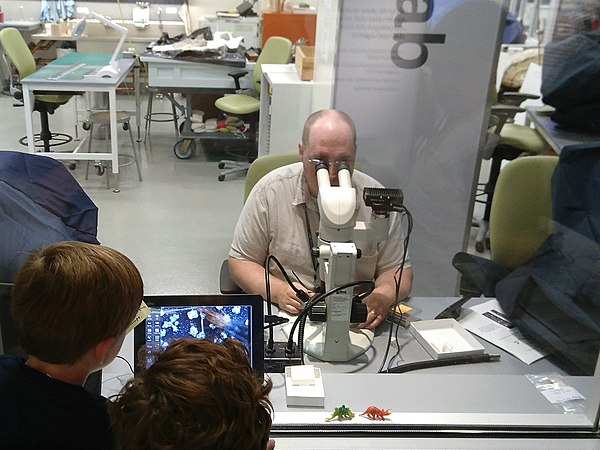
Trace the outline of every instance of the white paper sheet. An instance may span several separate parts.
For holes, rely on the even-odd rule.
[[[546,356],[549,353],[533,342],[524,337],[520,331],[515,327],[511,323],[496,299],[492,299],[487,302],[464,309],[466,316],[458,321],[459,323],[472,333],[501,348],[527,364],[530,364]]]

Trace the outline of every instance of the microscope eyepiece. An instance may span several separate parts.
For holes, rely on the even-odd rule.
[[[335,166],[336,173],[344,169],[350,171],[350,167],[347,161],[336,161],[336,168]]]
[[[324,169],[328,171],[328,163],[324,161],[320,160],[315,164],[315,170],[317,173],[320,169]]]

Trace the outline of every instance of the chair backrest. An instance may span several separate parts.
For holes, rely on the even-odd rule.
[[[286,64],[289,60],[291,53],[292,42],[288,39],[284,37],[272,36],[266,42],[256,62],[253,73],[253,81],[256,92],[260,92],[260,83],[262,75],[262,64]]]
[[[0,151],[0,282],[14,282],[17,272],[31,251],[51,243],[67,240],[74,240],[97,244],[98,209],[74,177],[59,160],[35,154],[12,151]]]
[[[253,187],[265,174],[279,167],[287,165],[299,161],[299,156],[297,152],[291,153],[279,153],[262,156],[253,161],[248,170],[245,183],[244,201],[247,199]]]
[[[552,232],[552,216],[551,179],[558,160],[556,156],[532,156],[514,159],[500,173],[495,187],[490,216],[490,249],[491,259],[512,268],[521,265],[531,258],[540,246]]]
[[[19,77],[22,79],[36,71],[36,64],[32,54],[27,44],[19,31],[15,28],[9,28],[11,27],[0,30],[0,42],[6,55],[7,55],[19,74]]]

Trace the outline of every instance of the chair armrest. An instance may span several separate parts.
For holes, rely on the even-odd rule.
[[[499,134],[501,130],[505,123],[513,121],[514,118],[517,113],[525,112],[526,110],[518,106],[502,104],[496,104],[491,106],[491,114],[489,127],[494,127],[493,133]]]
[[[515,92],[505,92],[498,97],[498,102],[502,104],[515,105],[520,105],[524,101],[530,99],[538,99],[539,97],[538,95]]]
[[[496,284],[508,275],[512,271],[502,264],[488,259],[469,254],[465,252],[457,252],[452,259],[452,266],[461,274],[460,289],[462,295],[468,294],[474,296],[478,296],[483,295],[487,297],[494,297]]]
[[[220,292],[223,294],[240,294],[244,293],[242,289],[237,286],[231,277],[229,270],[228,261],[224,260],[221,266],[220,271]]]
[[[498,115],[504,114],[506,115],[510,115],[514,116],[518,113],[527,111],[526,109],[519,106],[504,104],[496,104],[491,106],[491,113]]]
[[[230,73],[226,74],[234,79],[236,90],[240,90],[241,88],[239,79],[244,76],[248,74],[247,70],[246,72]]]

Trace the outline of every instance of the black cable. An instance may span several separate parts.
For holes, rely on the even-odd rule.
[[[265,272],[265,284],[266,292],[267,310],[268,316],[272,316],[272,305],[270,283],[270,262],[274,261],[289,285],[300,299],[307,298],[307,294],[296,287],[289,277],[283,266],[274,255],[269,254],[265,262],[264,268]],[[270,322],[268,325],[269,333],[267,345],[267,351],[274,349],[274,344],[273,329],[274,323]]]
[[[302,319],[298,328],[298,349],[300,356],[301,360],[301,364],[303,365],[305,364],[304,357],[303,345],[304,341],[304,336],[306,320],[306,315],[303,321]]]
[[[404,206],[392,209],[399,214],[404,214],[407,219],[407,232],[404,241],[403,253],[401,263],[394,276],[396,286],[395,295],[395,300],[392,307],[395,313],[397,307],[400,303],[399,292],[400,292],[402,276],[408,250],[408,246],[413,227],[413,219],[409,210]],[[394,329],[394,325],[396,326],[395,331],[396,329],[395,337],[397,342],[397,333],[399,325],[392,322],[389,330],[387,343],[383,358],[380,366],[377,372],[382,372],[386,362],[391,344],[392,333]],[[397,344],[397,352],[399,355],[400,348]],[[403,314],[401,311],[400,322],[402,319]]]
[[[408,363],[385,370],[379,373],[404,373],[410,371],[436,367],[465,364],[500,361],[500,355],[498,355],[483,353],[485,354],[462,356],[433,360],[427,360]]]
[[[134,370],[132,366],[128,360],[124,357],[120,355],[116,355],[116,358],[121,359],[126,362],[127,365],[132,374],[134,374]]]
[[[295,271],[291,270],[292,274],[298,283],[308,291],[312,291],[312,289],[307,286],[306,285],[299,277],[295,272]]]
[[[305,292],[299,289],[294,285],[289,276],[282,265],[277,258],[273,255],[269,255],[265,263],[265,269],[268,274],[269,264],[271,260],[276,263],[282,274],[289,285],[294,291],[296,295],[302,299],[302,296],[306,294]]]
[[[293,338],[296,327],[298,327],[301,321],[305,321],[311,308],[317,303],[324,300],[327,297],[341,290],[356,286],[368,285],[369,289],[366,291],[366,295],[370,294],[374,289],[375,285],[373,281],[369,280],[367,281],[356,281],[345,284],[332,289],[330,291],[313,296],[305,305],[302,311],[298,315],[296,320],[293,325],[288,338],[288,343],[287,347],[288,351],[293,351]],[[303,354],[303,341],[299,341],[298,345]]]
[[[272,305],[270,289],[270,281],[269,266],[271,255],[269,255],[265,261],[264,269],[265,271],[265,286],[266,292],[267,312],[268,316],[272,316]],[[268,335],[267,348],[267,352],[274,349],[273,324],[269,322],[268,327],[269,331]]]

